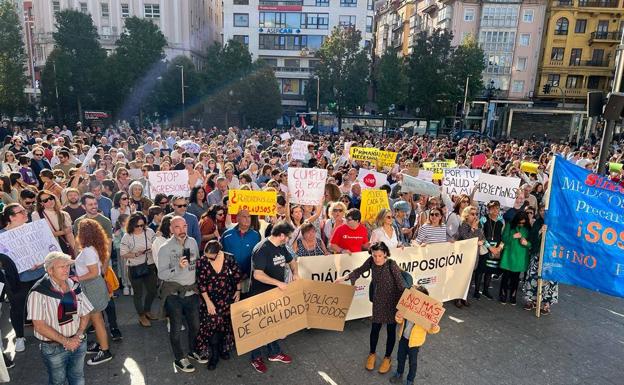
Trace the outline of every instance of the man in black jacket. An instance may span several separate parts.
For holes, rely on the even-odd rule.
[[[49,162],[44,157],[44,151],[42,147],[35,147],[32,152],[33,156],[31,160],[30,167],[32,170],[38,181],[38,188],[41,189],[43,188],[43,182],[40,177],[40,171],[44,169],[51,169]]]

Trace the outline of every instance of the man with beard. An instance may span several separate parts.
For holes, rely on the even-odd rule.
[[[80,217],[86,214],[86,210],[84,208],[81,204],[80,199],[80,193],[77,189],[73,188],[68,188],[66,194],[68,204],[62,208],[65,211],[70,215],[72,222],[74,222]]]

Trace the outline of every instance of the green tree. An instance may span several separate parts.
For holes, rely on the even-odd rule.
[[[389,50],[379,60],[375,67],[374,74],[374,78],[376,93],[376,102],[379,108],[380,112],[388,113],[391,105],[404,105],[405,101],[405,91],[406,83],[405,79],[402,59],[397,56],[396,52]]]
[[[353,28],[336,27],[323,43],[316,55],[320,60],[315,70],[315,76],[319,76],[320,84],[320,102],[327,105],[337,114],[339,127],[341,130],[341,120],[345,112],[352,111],[366,103],[367,99],[369,64],[369,58],[367,53],[360,45],[361,39],[361,32]],[[316,87],[306,87],[306,98],[309,105],[316,105]],[[316,79],[312,76],[308,84],[316,84]]]
[[[21,27],[16,7],[13,1],[7,0],[0,0],[0,115],[5,114],[11,118],[18,112],[24,112],[26,105],[26,101],[24,90],[27,83],[25,72],[27,58],[23,44]]]
[[[81,119],[83,107],[99,108],[97,97],[101,88],[100,84],[103,78],[106,53],[99,43],[97,30],[93,23],[91,16],[78,11],[68,9],[56,13],[56,30],[53,34],[55,44],[54,57],[48,59],[42,77],[42,93],[46,95],[43,99],[46,106],[51,109],[55,108],[55,100],[50,97],[58,91],[59,97],[68,102],[67,108],[63,110],[65,116],[60,116],[56,119]],[[75,110],[70,105],[75,105]]]
[[[249,125],[256,128],[265,128],[272,129],[276,121],[280,116],[282,112],[280,91],[277,79],[271,67],[258,63],[257,64],[258,69],[249,75],[245,80],[246,91],[243,95],[241,112],[244,126]]]
[[[483,91],[482,73],[485,68],[484,52],[479,46],[475,37],[470,33],[457,48],[453,51],[452,60],[451,75],[454,80],[455,87],[452,93],[453,99],[457,102],[463,101],[465,89],[465,82],[467,77],[469,77],[468,88],[468,102]]]

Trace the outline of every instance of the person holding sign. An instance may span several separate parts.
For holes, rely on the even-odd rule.
[[[440,330],[439,325],[432,325],[430,329],[425,329],[421,326],[413,322],[403,318],[401,312],[397,311],[395,317],[396,322],[401,326],[399,333],[400,337],[397,356],[397,370],[391,378],[389,383],[398,384],[403,383],[403,375],[406,358],[409,357],[409,367],[405,385],[413,385],[417,370],[417,360],[420,347],[424,345],[427,334],[437,334]],[[424,286],[419,286],[415,289],[429,296],[428,290]]]
[[[341,283],[350,279],[352,286],[361,275],[368,271],[372,271],[369,297],[373,303],[372,314],[372,324],[370,336],[370,352],[366,361],[365,368],[370,371],[374,370],[376,359],[376,349],[382,324],[386,324],[387,334],[386,350],[382,363],[379,368],[379,373],[384,374],[390,371],[391,365],[391,356],[394,348],[396,337],[396,329],[395,312],[396,306],[404,290],[401,271],[397,263],[390,259],[390,251],[384,242],[378,242],[371,245],[369,252],[370,256],[363,264],[348,275],[337,279],[334,283]]]
[[[280,221],[273,226],[270,236],[256,246],[252,255],[252,261],[253,271],[249,297],[263,293],[277,287],[283,290],[287,287],[286,276],[286,269],[290,269],[290,275],[293,281],[299,279],[297,263],[285,246],[294,230],[293,226],[284,221]],[[288,355],[283,353],[277,340],[266,345],[268,352],[268,360],[274,362],[281,362],[287,364],[292,363],[292,358]],[[251,353],[251,363],[254,369],[260,373],[264,373],[268,370],[262,358],[262,347],[254,349]]]

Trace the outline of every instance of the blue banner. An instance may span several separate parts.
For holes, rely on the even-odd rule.
[[[591,172],[575,165],[557,156],[551,181],[550,203],[546,215],[547,228],[543,260],[542,278],[578,286],[619,297],[624,297],[624,187],[612,182],[607,178]]]

